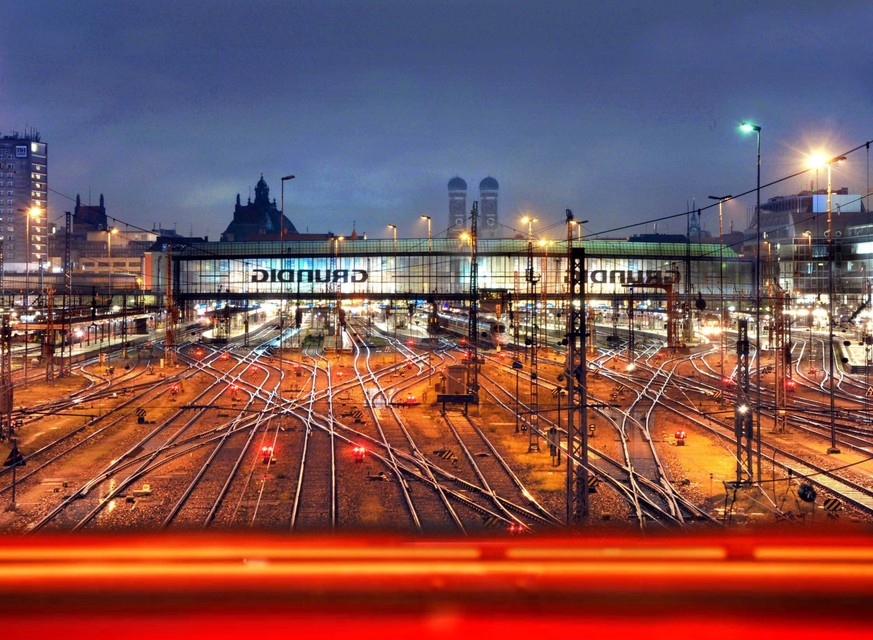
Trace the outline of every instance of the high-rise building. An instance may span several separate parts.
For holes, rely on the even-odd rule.
[[[499,186],[497,180],[491,177],[486,177],[479,183],[480,197],[480,210],[484,223],[480,228],[478,235],[483,238],[495,238],[499,237],[498,215],[498,194]]]
[[[467,229],[466,220],[467,215],[466,204],[466,196],[467,184],[461,177],[455,177],[448,182],[449,202],[448,237],[456,236]]]
[[[16,132],[0,136],[0,233],[3,243],[3,256],[6,270],[15,270],[19,266],[23,270],[26,263],[44,263],[47,259],[47,147],[35,129],[23,134]]]

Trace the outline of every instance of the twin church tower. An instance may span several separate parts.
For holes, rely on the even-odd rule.
[[[497,180],[491,177],[486,177],[479,184],[479,208],[480,216],[478,226],[478,238],[497,238],[501,236],[498,221],[498,194],[499,186]],[[453,237],[469,229],[469,212],[467,202],[467,184],[461,177],[455,177],[448,182],[449,206],[448,236]]]

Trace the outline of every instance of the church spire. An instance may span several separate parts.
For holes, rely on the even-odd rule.
[[[255,203],[262,203],[268,206],[269,202],[269,188],[261,172],[261,176],[255,188]]]

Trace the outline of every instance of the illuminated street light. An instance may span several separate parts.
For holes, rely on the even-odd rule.
[[[432,218],[428,215],[420,215],[420,220],[426,220],[428,233],[428,253],[427,276],[427,287],[433,289],[433,286],[431,280],[432,276],[431,272],[432,242]]]
[[[534,222],[538,222],[538,219],[529,216],[525,216],[521,218],[521,222],[528,225],[528,241],[532,243],[532,225]]]
[[[113,299],[113,276],[111,252],[111,242],[112,236],[118,234],[118,229],[115,227],[110,227],[105,230],[107,234],[107,247],[108,277],[109,301],[111,312]],[[107,360],[111,358],[111,343],[113,323],[111,316],[110,315],[109,326]]]
[[[756,369],[756,384],[757,388],[756,397],[756,438],[758,459],[757,470],[757,479],[760,484],[761,477],[762,456],[761,445],[761,366],[762,360],[761,337],[761,222],[760,192],[761,188],[761,126],[746,122],[740,123],[740,129],[745,132],[755,132],[757,141],[757,154],[756,209],[756,276],[755,289],[756,311],[756,346],[758,357],[758,365]]]
[[[113,274],[111,256],[111,242],[112,236],[118,234],[118,229],[115,227],[110,227],[105,230],[107,234],[107,247],[108,273],[109,294],[110,300],[110,304],[111,306],[113,291]]]
[[[834,299],[835,295],[834,282],[834,264],[835,260],[834,243],[834,235],[832,225],[832,165],[847,159],[843,156],[826,159],[819,155],[814,155],[809,158],[809,167],[814,168],[826,165],[827,169],[827,208],[828,240],[828,255],[829,305],[828,323],[829,381],[830,409],[830,420],[831,442],[826,452],[830,454],[839,454],[840,450],[836,445],[835,406],[835,389],[834,385],[835,371],[835,363],[833,337],[834,315]]]
[[[337,353],[341,353],[342,343],[342,324],[341,320],[345,314],[341,309],[341,284],[337,282],[336,312],[337,314],[335,329],[336,340],[335,344]],[[339,244],[345,240],[344,236],[335,236],[331,238],[334,245],[334,253],[335,269],[341,268],[339,260]]]
[[[25,330],[24,334],[25,342],[23,370],[24,378],[24,386],[27,386],[29,335],[30,303],[30,264],[32,257],[31,218],[38,221],[42,212],[38,206],[34,206],[29,209],[20,209],[18,210],[25,213],[26,227],[26,245],[27,249],[25,269],[25,287],[23,304],[24,308],[25,322]]]
[[[284,219],[285,219],[284,208],[284,188],[285,182],[295,179],[295,175],[288,175],[280,178],[281,192],[280,234],[280,258],[279,269],[284,268],[285,252],[284,242],[285,238]],[[280,369],[283,370],[283,360],[282,351],[284,348],[284,339],[285,327],[284,322],[286,311],[287,300],[284,294],[284,281],[280,285],[280,291],[282,300],[279,307],[279,312],[280,342],[279,346],[280,350]]]
[[[577,227],[577,240],[581,242],[583,239],[583,225],[588,224],[589,220],[584,220],[578,221],[574,220],[570,220],[569,224]]]
[[[726,329],[725,314],[724,283],[724,273],[723,250],[724,245],[723,234],[723,204],[734,196],[728,195],[724,196],[709,196],[709,199],[717,200],[719,204],[719,262],[720,266],[719,270],[720,274],[720,320],[719,324],[721,333],[720,341],[721,359],[721,376],[724,380],[725,340]]]
[[[387,227],[393,230],[393,285],[394,293],[397,294],[397,228],[396,224],[388,224]],[[397,337],[396,333],[397,325],[396,309],[394,309],[394,299],[392,298],[390,306],[394,328],[393,331],[393,337],[396,344]],[[394,355],[394,363],[396,364],[397,349],[395,344],[393,349]]]

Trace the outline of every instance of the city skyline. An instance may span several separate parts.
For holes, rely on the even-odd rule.
[[[509,237],[522,228],[519,218],[527,212],[541,220],[535,234],[562,223],[566,207],[589,221],[585,235],[641,223],[616,235],[653,232],[653,220],[711,204],[707,195],[746,192],[755,186],[755,141],[736,130],[743,119],[762,126],[762,183],[801,171],[804,156],[818,148],[837,154],[869,140],[870,42],[862,30],[873,10],[861,1],[826,7],[810,2],[792,3],[790,13],[774,3],[705,7],[683,2],[596,12],[596,6],[562,2],[464,5],[306,3],[293,7],[269,1],[252,5],[176,3],[166,17],[158,5],[84,3],[71,8],[61,3],[3,8],[4,23],[16,25],[0,45],[0,134],[36,128],[49,147],[49,222],[73,208],[76,194],[107,194],[114,218],[148,229],[157,226],[217,238],[232,217],[235,194],[246,196],[261,171],[276,196],[281,175],[297,175],[285,188],[285,212],[302,233],[357,230],[371,237],[389,237],[392,223],[403,236],[426,236],[422,215],[432,215],[434,237],[447,231],[446,181],[458,175],[474,182],[489,175],[500,179],[500,223]],[[834,187],[864,195],[869,181],[867,160],[861,152],[834,173]],[[725,222],[742,230],[755,196],[725,204]],[[762,191],[762,200],[810,187],[809,174]],[[702,226],[712,233],[718,227],[714,208],[703,214]],[[658,232],[684,232],[684,221],[658,223]],[[468,208],[479,194],[468,192]]]

